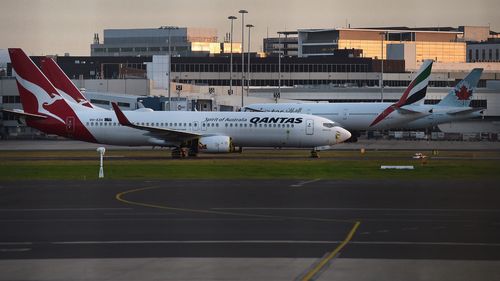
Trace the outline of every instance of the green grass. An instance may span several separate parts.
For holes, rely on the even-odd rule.
[[[419,160],[410,159],[414,152],[403,151],[391,152],[368,152],[364,155],[351,151],[335,151],[323,152],[320,159],[309,159],[307,151],[271,151],[249,151],[242,154],[230,154],[222,156],[202,156],[198,159],[170,160],[166,151],[114,151],[106,154],[112,156],[145,157],[138,160],[105,160],[105,178],[110,179],[274,179],[410,179],[446,179],[469,180],[500,179],[500,167],[498,160],[478,160],[477,157],[491,157],[498,156],[497,152],[490,153],[468,152],[440,153],[439,156],[456,157],[467,157],[472,160],[437,160],[429,159],[424,166]],[[52,152],[0,152],[1,159],[8,159],[0,161],[0,180],[45,179],[59,179],[74,180],[97,179],[98,171],[98,160],[95,152],[81,151],[56,151]],[[416,170],[380,170],[380,165],[414,165]],[[82,160],[64,160],[63,157],[95,157],[96,161]],[[165,156],[165,160],[148,160],[146,156]],[[61,160],[32,160],[38,158],[48,157],[61,158]],[[23,161],[24,157],[31,157],[31,161]]]

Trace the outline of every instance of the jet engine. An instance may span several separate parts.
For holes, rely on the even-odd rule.
[[[231,138],[227,136],[210,136],[206,137],[201,137],[198,142],[199,146],[199,152],[214,153],[225,153],[232,152],[233,150],[233,146]]]

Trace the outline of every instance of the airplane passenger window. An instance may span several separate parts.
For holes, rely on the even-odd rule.
[[[216,127],[219,127],[219,123],[216,123]]]
[[[89,126],[89,122],[86,122],[86,126]]]

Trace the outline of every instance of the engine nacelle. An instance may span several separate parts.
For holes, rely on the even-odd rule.
[[[199,146],[199,151],[201,152],[212,153],[228,153],[232,151],[233,147],[231,138],[227,136],[210,136],[206,137],[201,137],[198,142]]]

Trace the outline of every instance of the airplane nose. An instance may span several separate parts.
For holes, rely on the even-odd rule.
[[[349,139],[352,136],[350,132],[347,130],[341,127],[335,127],[336,135],[335,134],[336,143],[340,143],[345,141]]]

